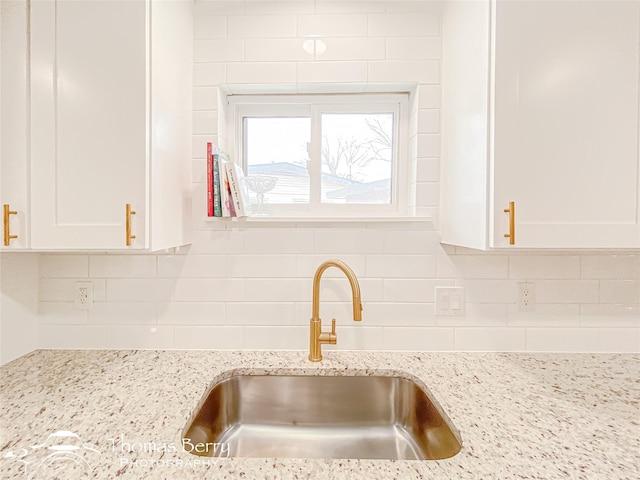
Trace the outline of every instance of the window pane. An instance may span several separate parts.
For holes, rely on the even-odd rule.
[[[393,169],[393,129],[394,113],[331,113],[322,115],[321,125],[322,133],[322,161],[321,202],[328,203],[383,204],[391,204],[391,180]]]
[[[297,204],[309,202],[310,181],[307,164],[309,160],[308,147],[310,140],[310,117],[244,117],[245,164],[248,176],[276,177],[275,185],[272,189],[264,194],[264,204]],[[248,182],[252,204],[256,202],[257,194],[252,184]],[[264,178],[260,178],[262,184],[267,183]]]

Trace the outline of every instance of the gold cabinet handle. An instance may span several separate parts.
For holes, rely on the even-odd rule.
[[[5,247],[10,245],[10,240],[18,238],[17,235],[11,235],[10,230],[10,215],[16,215],[17,211],[10,210],[9,204],[3,204],[3,212],[4,234],[4,239],[3,243]]]
[[[505,238],[509,238],[509,245],[515,245],[515,202],[509,202],[509,208],[504,210],[505,213],[509,213],[509,233],[503,235]]]
[[[131,216],[137,214],[132,208],[131,204],[126,204],[126,246],[131,246],[132,240],[136,238],[136,236],[131,234],[131,226],[132,220]]]

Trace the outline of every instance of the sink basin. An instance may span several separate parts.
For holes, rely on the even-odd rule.
[[[409,379],[391,376],[310,376],[288,375],[236,375],[215,384],[202,401],[201,405],[183,431],[183,437],[193,444],[227,444],[229,456],[236,457],[315,458],[400,459],[415,460],[429,460],[449,458],[460,451],[461,443],[455,429],[422,388]],[[194,454],[205,456],[214,456],[212,451]]]

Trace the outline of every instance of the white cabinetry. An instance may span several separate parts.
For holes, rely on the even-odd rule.
[[[0,187],[0,204],[9,206],[10,212],[17,212],[3,220],[4,231],[0,249],[23,249],[28,247],[28,228],[27,215],[29,207],[28,198],[28,102],[28,36],[27,31],[28,17],[26,0],[16,0],[10,2],[0,1]],[[7,235],[15,238],[5,239]]]
[[[509,217],[503,210],[515,202],[515,247],[536,248],[640,248],[639,118],[640,2],[580,2],[497,1],[491,2],[446,2],[444,7],[443,46],[442,202],[441,221],[442,241],[478,249],[509,247]]]
[[[99,1],[48,0],[31,3],[31,122],[30,127],[31,247],[35,249],[126,249],[126,205],[130,204],[136,215],[131,215],[132,248],[161,249],[189,243],[191,136],[192,5],[187,1]]]

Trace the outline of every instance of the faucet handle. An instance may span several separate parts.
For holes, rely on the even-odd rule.
[[[332,319],[332,322],[331,335],[335,336],[336,334],[336,318]]]

